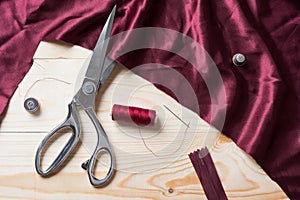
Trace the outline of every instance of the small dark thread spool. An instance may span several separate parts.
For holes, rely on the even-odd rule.
[[[39,104],[37,100],[34,98],[29,98],[24,101],[24,106],[27,111],[31,113],[32,113],[36,112],[39,108]]]
[[[153,126],[155,122],[156,116],[156,111],[154,110],[146,109],[137,107],[114,104],[112,108],[112,120],[125,123],[133,123],[140,126]]]

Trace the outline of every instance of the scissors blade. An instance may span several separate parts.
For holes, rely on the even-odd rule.
[[[111,73],[117,64],[116,62],[107,57],[106,56],[105,63],[103,68],[103,72],[100,79],[100,83],[99,85],[105,84],[104,83],[107,79],[108,77]]]
[[[105,60],[107,52],[108,45],[113,23],[114,18],[116,9],[115,5],[109,16],[107,20],[99,37],[96,45],[86,72],[85,77],[86,78],[93,80],[97,83],[98,83],[97,88],[99,87],[101,77],[103,72],[106,71],[104,68],[110,66],[105,66]]]

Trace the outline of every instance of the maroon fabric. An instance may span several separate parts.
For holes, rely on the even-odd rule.
[[[299,0],[269,0],[265,1],[241,0],[228,0],[224,1],[208,0],[156,1],[137,0],[99,1],[77,1],[39,0],[17,1],[0,1],[0,56],[0,112],[3,113],[9,99],[30,67],[33,55],[40,40],[62,40],[89,48],[93,48],[100,32],[99,25],[102,26],[114,4],[118,5],[113,32],[113,34],[133,28],[151,26],[168,28],[179,31],[195,39],[207,50],[217,65],[225,84],[227,105],[227,115],[223,132],[230,137],[241,147],[253,156],[256,160],[273,179],[278,182],[291,199],[300,198],[300,189],[298,185],[300,178],[300,106],[299,102],[300,96],[300,36],[300,4]],[[119,60],[125,65],[130,67],[143,63],[158,61],[175,69],[187,77],[197,95],[202,118],[213,124],[217,119],[211,117],[211,105],[207,89],[200,75],[182,59],[165,52],[148,50],[134,52]],[[232,65],[231,58],[237,52],[245,53],[247,60],[247,66],[238,68]],[[187,100],[182,104],[196,111],[195,104]],[[159,85],[159,88],[171,94],[169,90]],[[172,84],[179,84],[175,79]]]
[[[194,152],[189,154],[189,157],[191,161],[199,179],[201,182],[204,191],[208,200],[227,200],[227,196],[226,195],[220,179],[216,170],[214,163],[210,154],[207,148],[208,147],[203,148],[203,149],[195,151]]]

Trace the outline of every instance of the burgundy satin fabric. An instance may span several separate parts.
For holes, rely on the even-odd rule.
[[[253,156],[273,180],[277,182],[292,199],[300,198],[299,182],[300,178],[300,79],[300,36],[300,4],[298,0],[271,0],[273,1],[233,0],[220,1],[214,0],[148,1],[144,0],[90,1],[27,0],[29,1],[0,1],[0,8],[1,17],[0,22],[0,112],[3,113],[9,99],[31,66],[32,58],[40,40],[61,40],[82,46],[90,49],[94,47],[96,40],[105,21],[114,4],[118,5],[113,31],[113,34],[134,28],[156,26],[179,31],[191,37],[201,44],[209,53],[215,62],[221,74],[225,85],[227,102],[227,116],[222,132],[232,138],[240,147]],[[130,68],[148,62],[160,62],[175,69],[188,79],[196,93],[198,98],[201,117],[212,124],[218,119],[211,118],[211,104],[207,88],[200,75],[182,58],[160,50],[138,50],[118,59],[121,63]],[[247,59],[247,66],[238,68],[232,65],[231,57],[238,52],[245,54]],[[194,103],[187,100],[182,104],[193,110],[197,110]],[[156,86],[175,98],[172,92],[162,86]],[[175,86],[180,83],[175,80],[169,79]],[[149,70],[149,77],[153,73]]]

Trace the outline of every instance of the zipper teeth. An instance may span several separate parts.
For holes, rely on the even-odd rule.
[[[207,148],[206,147],[189,154],[190,159],[199,178],[205,192],[209,195],[208,199],[215,199],[219,200],[223,199],[227,199],[226,195],[219,178],[213,162],[209,152]],[[220,181],[220,185],[216,182],[216,181]],[[211,168],[212,171],[208,170]],[[202,182],[205,181],[207,182]]]
[[[215,195],[217,198],[217,199],[221,199],[220,198],[217,191],[216,192],[216,188],[213,181],[212,180],[211,182],[212,178],[208,170],[207,164],[205,160],[201,158],[200,159],[202,163],[203,161],[204,168],[203,166],[204,170],[203,170],[206,175],[208,176],[208,181],[209,179],[208,184],[209,182],[210,187],[213,191]]]

